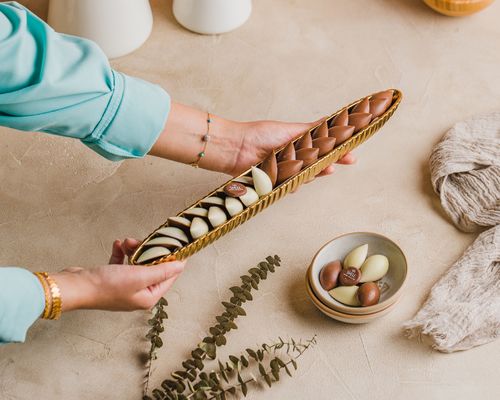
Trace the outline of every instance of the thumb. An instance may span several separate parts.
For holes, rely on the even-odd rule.
[[[136,272],[140,287],[144,288],[160,283],[180,274],[183,270],[186,262],[174,261],[170,262],[164,263],[149,267],[138,267]]]
[[[307,131],[323,122],[326,118],[327,117],[322,118],[312,122],[302,123],[286,123],[286,127],[288,132],[292,138],[296,138],[302,135]]]

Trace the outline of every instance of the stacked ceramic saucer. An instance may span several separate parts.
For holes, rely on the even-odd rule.
[[[336,320],[347,323],[357,324],[370,322],[387,314],[395,308],[403,292],[407,276],[407,263],[404,253],[393,241],[379,234],[364,232],[357,232],[340,236],[325,244],[315,255],[306,273],[306,290],[314,305],[324,314]],[[351,278],[346,271],[347,264],[343,262],[352,250],[357,248],[364,248],[365,252],[362,256],[365,260],[372,256],[382,255],[387,261],[384,275],[375,281],[369,283],[368,287],[376,285],[376,299],[363,306],[359,303],[358,298],[361,294],[360,290],[364,284],[360,278],[363,274],[363,269],[359,273],[357,279],[360,283],[353,281],[347,291],[353,293],[352,299],[337,296],[338,290],[327,290],[324,280],[319,278],[324,267],[333,262],[340,262],[344,277]],[[343,284],[335,282],[337,288]],[[370,273],[365,271],[366,276]]]

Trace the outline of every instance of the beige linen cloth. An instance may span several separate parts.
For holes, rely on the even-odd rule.
[[[467,249],[463,255],[432,288],[427,300],[415,317],[403,325],[409,337],[421,337],[426,335],[436,350],[447,353],[467,349],[490,342],[500,336],[500,113],[492,113],[484,116],[473,118],[455,125],[434,148],[430,158],[431,179],[435,192],[439,195],[442,207],[457,227],[465,232],[482,231],[473,244]]]

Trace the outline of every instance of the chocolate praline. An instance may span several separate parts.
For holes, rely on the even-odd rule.
[[[370,112],[370,108],[369,99],[367,98],[365,98],[352,109],[352,113],[368,113]]]
[[[295,149],[292,142],[291,142],[279,153],[277,158],[279,162],[292,160],[296,160]]]
[[[262,163],[260,167],[270,178],[273,185],[273,186],[276,184],[277,180],[277,161],[275,153],[274,154],[274,150]]]
[[[312,133],[308,132],[305,134],[297,141],[295,146],[297,151],[298,150],[307,148],[311,148],[312,146],[312,139],[311,134]]]
[[[339,275],[339,283],[344,286],[351,286],[355,285],[360,282],[361,276],[361,271],[358,269],[353,267],[349,267],[342,270]]]
[[[303,165],[303,160],[289,160],[287,161],[283,161],[278,163],[278,178],[277,180],[278,184],[283,182],[295,175],[300,171]]]

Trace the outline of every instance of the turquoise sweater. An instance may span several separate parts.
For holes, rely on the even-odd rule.
[[[0,3],[0,125],[20,130],[42,132],[79,139],[87,146],[108,159],[116,161],[124,159],[141,157],[147,154],[164,127],[170,108],[170,97],[161,87],[127,76],[111,69],[106,57],[95,43],[81,38],[56,33],[44,22],[18,3]],[[44,299],[43,289],[37,278],[28,271],[20,268],[0,267],[0,343],[24,341],[27,330],[43,311]],[[15,260],[2,260],[0,251],[0,263]]]

